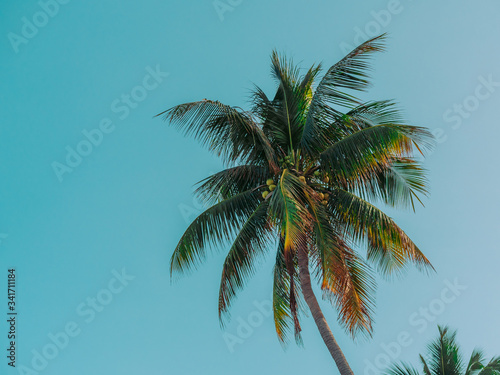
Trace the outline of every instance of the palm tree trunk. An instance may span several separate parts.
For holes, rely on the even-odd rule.
[[[348,363],[342,351],[334,337],[324,316],[312,289],[309,268],[309,262],[306,248],[298,248],[298,254],[299,274],[303,295],[325,344],[334,360],[339,370],[341,375],[353,375],[353,372]]]

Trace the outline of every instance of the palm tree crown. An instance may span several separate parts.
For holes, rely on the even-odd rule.
[[[425,357],[420,354],[420,359],[424,375],[500,375],[500,356],[492,358],[489,362],[486,362],[484,353],[479,349],[474,350],[468,362],[466,362],[460,352],[459,347],[456,341],[456,332],[450,331],[448,327],[442,327],[438,326],[439,333],[439,337],[428,346],[428,355]],[[388,375],[419,375],[419,372],[413,366],[406,364],[396,364],[388,371]]]
[[[404,125],[393,101],[360,102],[352,93],[368,88],[369,59],[373,52],[383,50],[383,35],[363,43],[320,76],[322,66],[316,65],[303,73],[288,60],[273,51],[271,59],[271,73],[276,82],[276,92],[269,98],[258,86],[254,89],[250,111],[206,99],[176,106],[160,114],[174,126],[197,139],[222,158],[228,168],[201,181],[196,194],[211,206],[191,223],[180,240],[171,259],[171,275],[178,274],[196,267],[205,257],[209,247],[232,241],[223,266],[219,298],[219,317],[223,321],[236,294],[256,270],[256,259],[268,252],[273,243],[277,247],[274,271],[273,304],[275,327],[280,340],[286,343],[289,332],[293,332],[297,341],[301,341],[299,316],[306,301],[328,347],[334,340],[310,288],[309,267],[323,294],[338,310],[340,323],[353,335],[358,332],[371,333],[374,286],[373,267],[385,275],[397,273],[411,263],[424,270],[432,267],[427,258],[395,222],[370,202],[378,201],[393,207],[413,207],[416,199],[427,193],[425,173],[413,154],[415,149],[421,152],[432,145],[432,136],[425,128]],[[367,249],[366,261],[354,248],[363,247]]]

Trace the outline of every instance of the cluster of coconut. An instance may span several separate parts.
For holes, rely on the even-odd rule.
[[[271,178],[266,181],[267,189],[262,192],[262,197],[265,199],[276,187],[276,183],[275,185],[273,178],[272,180]],[[318,194],[320,198],[321,202],[322,205],[326,206],[328,203],[329,194],[320,192]],[[308,183],[305,176],[299,176],[299,180],[304,183]],[[329,178],[330,177],[326,176],[321,180],[325,183],[329,183]],[[315,177],[320,178],[321,174],[319,171],[315,171],[314,174]]]
[[[275,186],[273,179],[269,179],[266,181],[266,185],[267,185],[269,190],[266,190],[262,192],[262,197],[265,199],[268,195],[271,192],[276,188],[276,184]]]
[[[322,173],[318,170],[314,171],[314,176],[318,178],[320,178],[321,174]],[[330,177],[326,176],[323,179],[324,184],[329,182],[329,178]]]
[[[283,158],[278,160],[279,162],[280,163],[285,166],[288,166],[293,164],[293,161],[290,155],[287,155]]]
[[[328,203],[329,194],[325,193],[319,192],[319,196],[321,200],[322,205],[326,206]],[[321,172],[318,170],[317,170],[312,174],[319,179],[321,178]],[[324,183],[328,184],[329,182],[329,178],[328,176],[324,176],[322,180]]]
[[[322,205],[326,206],[328,203],[329,194],[327,193],[321,193],[320,191],[319,195],[321,200]]]

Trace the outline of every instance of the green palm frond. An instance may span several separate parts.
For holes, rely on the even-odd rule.
[[[333,140],[333,143],[337,142],[350,135],[362,130],[373,126],[391,124],[401,124],[403,119],[397,107],[395,102],[388,100],[382,101],[373,101],[361,104],[353,108],[344,114],[342,113],[336,113],[332,114],[335,120],[325,129],[325,133],[329,139]]]
[[[314,76],[314,68],[312,68],[306,76],[301,79],[299,69],[293,65],[292,60],[287,60],[284,56],[280,56],[277,52],[273,51],[271,59],[272,63],[272,73],[278,84],[278,88],[275,96],[269,109],[268,116],[263,128],[266,134],[270,133],[269,138],[275,141],[284,151],[295,150],[299,145],[303,125],[307,112],[310,100],[308,96]]]
[[[267,213],[268,205],[268,201],[263,201],[248,219],[241,228],[224,262],[219,293],[219,317],[222,323],[223,314],[227,314],[232,300],[236,295],[237,291],[243,289],[245,283],[255,272],[255,267],[256,259],[265,254],[271,238],[272,230],[268,222],[268,217]]]
[[[422,362],[423,370],[424,374],[427,375],[432,375],[431,370],[430,370],[426,360],[425,359],[422,355],[419,355],[420,361]]]
[[[388,205],[395,207],[412,208],[415,212],[415,200],[422,204],[421,196],[428,196],[428,181],[426,175],[426,171],[420,164],[412,158],[392,158],[388,163],[380,167],[380,171],[362,184],[356,186],[353,191],[357,193],[363,198],[374,200],[379,200]]]
[[[424,375],[500,375],[500,357],[493,357],[486,365],[484,353],[481,350],[475,349],[472,354],[466,366],[456,341],[456,331],[450,331],[448,327],[444,327],[438,326],[439,336],[427,346],[428,353],[425,357],[421,354],[419,357]],[[391,375],[418,375],[418,372],[411,366],[404,364],[395,364],[384,374]]]
[[[370,63],[371,53],[383,51],[385,34],[371,39],[363,43],[352,51],[328,70],[320,82],[314,95],[313,103],[318,102],[336,105],[350,105],[358,103],[358,100],[351,96],[338,90],[345,89],[363,91],[370,85],[369,78]]]
[[[359,105],[359,100],[351,95],[341,91],[341,89],[360,90],[365,90],[369,85],[368,75],[369,65],[369,58],[372,53],[383,50],[383,41],[386,36],[382,35],[362,44],[329,69],[318,84],[311,101],[300,141],[301,147],[307,155],[313,157],[321,152],[330,142],[327,135],[327,130],[331,124],[337,121],[340,116],[340,112],[334,110],[332,106],[345,106],[350,107]]]
[[[205,259],[207,246],[211,245],[216,246],[228,240],[241,226],[256,209],[260,202],[260,194],[258,191],[248,190],[223,201],[211,207],[198,216],[186,230],[175,249],[171,259],[171,276],[175,273],[182,273],[196,267],[199,263]]]
[[[257,187],[269,178],[270,173],[267,167],[252,165],[242,165],[226,169],[206,178],[198,183],[198,187],[194,194],[205,203],[212,203],[229,198],[240,193]]]
[[[419,375],[418,371],[412,366],[408,364],[402,363],[400,364],[396,364],[394,365],[385,372],[386,375]]]
[[[384,124],[398,124],[402,122],[403,118],[394,101],[390,100],[383,100],[381,101],[372,101],[361,104],[347,112],[343,118],[346,123],[345,127],[353,130],[351,131],[358,131],[368,127]]]
[[[438,327],[439,331],[439,337],[427,347],[430,354],[430,359],[428,362],[428,366],[432,374],[455,375],[461,375],[463,372],[463,360],[459,352],[459,348],[456,342],[456,332],[449,331],[448,327]]]
[[[472,375],[477,374],[480,370],[484,368],[483,362],[485,358],[484,353],[480,350],[475,349],[477,350],[474,350],[471,356],[465,372],[465,375]]]
[[[478,375],[500,375],[500,356],[499,356],[492,358],[478,373]]]
[[[273,272],[274,276],[273,291],[273,313],[276,331],[280,342],[283,346],[287,344],[290,333],[294,332],[295,339],[298,344],[302,343],[298,313],[302,309],[300,283],[297,271],[291,274],[287,263],[284,244],[286,240],[281,235],[276,256],[276,260]]]
[[[274,151],[262,130],[255,122],[250,113],[241,111],[235,108],[213,100],[205,100],[178,105],[157,115],[174,125],[186,135],[192,135],[211,150],[228,162],[234,162],[240,160],[244,163],[260,163],[264,161],[272,169],[276,169],[276,159]]]

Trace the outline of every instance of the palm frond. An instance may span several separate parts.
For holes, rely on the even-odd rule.
[[[498,356],[493,358],[479,371],[478,375],[499,375],[500,373],[500,356]]]
[[[396,364],[391,367],[387,370],[385,372],[386,375],[419,375],[418,371],[412,366],[408,364],[402,363],[400,364]]]
[[[394,157],[400,158],[412,156],[414,146],[421,148],[432,147],[432,136],[426,129],[412,126],[392,124],[384,124],[363,129],[339,141],[321,153],[321,167],[327,172],[342,186],[349,188],[353,188],[371,179],[385,167],[389,166]]]
[[[422,204],[421,196],[428,196],[428,181],[426,177],[426,171],[420,164],[412,158],[393,158],[386,164],[380,166],[380,171],[372,176],[372,178],[359,185],[353,185],[357,187],[351,190],[357,193],[363,198],[374,200],[379,200],[393,207],[412,208],[415,212],[415,200]],[[350,184],[352,189],[353,184]]]
[[[367,127],[383,124],[397,124],[402,122],[403,118],[394,101],[388,100],[383,100],[381,101],[372,101],[364,103],[347,112],[344,117],[344,121],[347,123],[347,127],[355,131],[361,130]]]
[[[465,375],[472,375],[477,374],[480,370],[484,368],[483,362],[484,360],[484,353],[480,350],[475,349],[477,350],[474,350],[471,356],[465,372]]]
[[[259,191],[252,190],[248,190],[223,201],[209,208],[197,217],[189,226],[181,238],[173,253],[170,264],[171,276],[175,273],[182,273],[196,267],[206,256],[206,248],[211,245],[216,246],[232,237],[240,227],[257,208],[261,200]]]
[[[281,228],[281,233],[285,238],[284,243],[285,253],[289,251],[294,247],[297,247],[302,240],[302,233],[308,232],[305,229],[311,217],[305,208],[304,202],[303,183],[287,169],[285,169],[278,183],[276,188],[271,195],[269,210],[270,214],[274,220]]]
[[[422,363],[424,375],[432,375],[431,371],[430,370],[426,360],[425,359],[422,355],[419,355],[419,357]]]
[[[363,103],[353,108],[344,114],[338,113],[333,114],[333,121],[325,130],[326,135],[334,142],[339,141],[344,138],[361,130],[374,126],[388,124],[401,124],[403,120],[402,116],[394,101],[387,100],[381,101],[374,101]]]
[[[284,244],[286,240],[281,235],[276,257],[276,262],[274,267],[273,302],[273,313],[276,331],[280,342],[283,346],[287,344],[289,335],[293,331],[297,343],[301,345],[302,341],[300,333],[300,327],[298,313],[301,308],[301,300],[300,281],[298,277],[298,272],[290,273],[286,257]]]
[[[266,134],[270,133],[269,138],[275,140],[280,147],[285,151],[298,149],[303,126],[309,105],[312,81],[315,75],[315,68],[310,69],[305,77],[301,78],[299,69],[294,66],[291,60],[288,60],[274,51],[271,58],[272,62],[272,73],[278,84],[278,88],[275,96],[269,109],[263,129]]]
[[[434,374],[458,375],[462,374],[463,368],[463,361],[459,352],[459,348],[456,342],[456,332],[452,332],[446,327],[439,327],[439,337],[427,347],[431,356],[428,364],[430,371]]]
[[[358,241],[366,241],[368,245],[368,260],[375,264],[380,272],[387,275],[402,269],[410,262],[414,263],[417,267],[424,270],[432,267],[429,261],[414,243],[394,221],[380,210],[371,204],[351,193],[341,189],[335,189],[329,199],[329,207],[333,216],[339,223],[343,223],[351,237]]]
[[[213,203],[231,197],[240,193],[262,185],[270,177],[270,173],[267,167],[252,165],[241,165],[231,168],[229,168],[214,174],[197,183],[198,187],[195,191],[195,195],[201,200],[206,203]]]
[[[161,116],[187,135],[191,135],[227,162],[234,162],[240,160],[244,163],[267,165],[273,170],[277,168],[274,151],[262,130],[254,121],[251,114],[221,103],[217,101],[205,100],[182,104],[171,108],[157,115]]]
[[[242,289],[247,281],[255,272],[255,263],[257,259],[265,254],[272,233],[272,229],[269,224],[267,212],[268,206],[268,201],[263,201],[248,219],[241,228],[224,262],[219,293],[219,316],[221,323],[223,323],[222,316],[227,314],[232,300],[236,295],[237,291]]]
[[[321,152],[328,143],[328,138],[326,135],[326,129],[339,118],[339,112],[330,108],[333,106],[349,106],[358,105],[359,100],[339,89],[364,90],[369,86],[368,74],[369,66],[369,58],[372,53],[383,50],[383,41],[386,36],[382,35],[367,41],[356,48],[328,70],[318,85],[312,98],[300,141],[301,147],[307,155],[314,156]]]
[[[316,273],[319,277],[324,299],[329,300],[337,309],[339,313],[339,321],[352,336],[359,332],[370,335],[372,330],[372,319],[375,282],[370,270],[341,237],[340,233],[334,228],[327,213],[322,205],[318,205],[310,199],[309,203],[314,219],[314,240],[310,255],[317,266]]]

